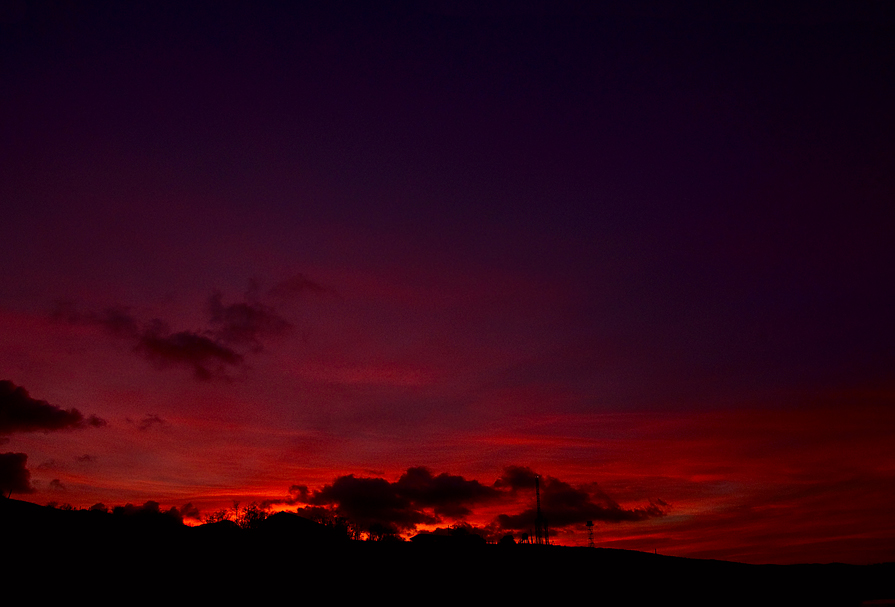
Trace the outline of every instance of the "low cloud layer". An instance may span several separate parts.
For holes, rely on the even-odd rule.
[[[468,480],[460,476],[443,473],[435,476],[425,467],[414,467],[407,470],[394,485],[397,491],[408,498],[419,507],[430,508],[438,518],[460,519],[471,513],[470,506],[496,499],[501,495],[496,489],[481,484],[475,480]]]
[[[420,525],[435,525],[451,521],[458,525],[479,506],[504,503],[508,508],[534,496],[536,478],[540,478],[541,505],[551,530],[583,525],[588,521],[613,523],[639,521],[664,516],[670,507],[660,499],[640,508],[624,508],[607,495],[594,483],[584,486],[575,486],[550,476],[540,477],[530,468],[510,465],[491,486],[478,481],[444,473],[435,475],[425,467],[411,467],[396,481],[392,482],[380,477],[341,476],[317,491],[311,491],[303,484],[290,487],[290,496],[282,503],[303,504],[346,518],[365,529],[382,528],[408,533]],[[484,533],[493,538],[509,533],[530,531],[534,525],[536,509],[533,504],[516,513],[497,515]]]
[[[7,434],[24,432],[51,431],[92,427],[101,427],[107,424],[104,420],[94,415],[86,417],[76,408],[65,410],[41,400],[32,398],[25,389],[8,380],[0,380],[0,434]]]
[[[587,521],[616,523],[639,521],[664,516],[669,509],[668,504],[661,500],[657,500],[644,507],[628,509],[621,506],[601,490],[595,483],[577,487],[553,477],[548,476],[539,478],[540,485],[541,509],[551,529],[560,529],[565,527],[584,525]],[[538,475],[532,470],[524,467],[509,467],[495,485],[514,492],[526,489],[533,492]],[[515,514],[500,514],[494,521],[500,528],[509,531],[527,531],[533,527],[536,514],[536,505]]]
[[[311,507],[322,508],[347,519],[366,529],[376,526],[397,531],[408,531],[420,524],[437,524],[446,519],[455,520],[461,519],[472,512],[470,507],[500,498],[500,492],[477,481],[443,473],[435,476],[425,467],[410,467],[395,483],[376,477],[356,477],[352,475],[341,476],[317,491],[310,491],[304,485],[293,485],[290,489],[289,503],[303,503]]]

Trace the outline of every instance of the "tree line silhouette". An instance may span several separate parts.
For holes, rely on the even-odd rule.
[[[841,565],[754,565],[676,557],[617,549],[526,545],[504,539],[488,544],[471,527],[460,524],[436,534],[418,534],[413,541],[402,541],[387,529],[371,528],[361,531],[341,516],[315,521],[290,511],[274,512],[258,502],[211,512],[199,526],[185,525],[179,508],[161,509],[157,503],[77,509],[64,504],[50,507],[3,497],[0,501],[0,525],[6,580],[44,585],[48,577],[57,581],[57,588],[81,589],[88,580],[102,591],[112,581],[155,595],[158,600],[184,599],[221,600],[317,590],[344,600],[367,600],[378,595],[416,599],[439,596],[448,603],[473,600],[581,600],[581,589],[598,589],[601,600],[610,604],[659,602],[682,598],[688,604],[774,604],[859,605],[863,601],[892,599],[895,563],[866,566]]]

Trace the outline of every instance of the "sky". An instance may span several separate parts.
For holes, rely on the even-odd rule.
[[[409,534],[463,524],[494,538],[533,530],[536,475],[553,542],[587,546],[587,520],[597,546],[756,563],[839,562],[862,564],[895,560],[895,244],[895,12],[888,2],[706,4],[547,2],[116,2],[20,1],[0,8],[0,211],[0,485],[20,500],[81,506],[155,503],[184,512],[189,524],[236,501],[313,514],[331,513]]]

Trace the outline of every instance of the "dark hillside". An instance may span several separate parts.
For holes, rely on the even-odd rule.
[[[763,566],[665,556],[631,551],[550,546],[351,541],[314,522],[286,512],[271,516],[254,530],[241,529],[228,521],[191,528],[163,512],[112,512],[54,509],[16,500],[0,499],[0,522],[6,579],[28,586],[32,592],[77,596],[150,596],[162,600],[225,600],[239,598],[323,597],[360,600],[382,597],[407,602],[437,598],[451,601],[490,600],[590,600],[607,604],[656,604],[683,600],[688,604],[860,605],[863,601],[895,598],[895,563],[872,566],[830,565]]]

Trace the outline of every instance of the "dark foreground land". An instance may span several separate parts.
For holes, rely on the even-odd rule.
[[[755,565],[664,556],[623,550],[521,545],[486,545],[448,540],[428,543],[351,541],[318,524],[288,513],[271,516],[255,529],[245,531],[227,523],[190,528],[161,515],[124,517],[103,512],[63,511],[9,499],[0,499],[0,569],[7,595],[23,590],[29,599],[80,598],[101,602],[147,600],[171,602],[268,601],[291,604],[359,601],[399,603],[513,601],[615,605],[839,605],[886,604],[895,597],[895,563],[866,566],[842,565]]]

